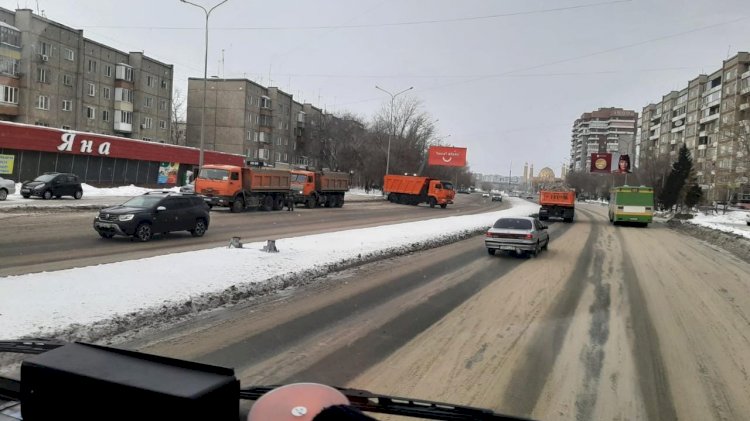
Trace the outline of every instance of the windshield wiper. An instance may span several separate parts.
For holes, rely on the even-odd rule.
[[[42,339],[29,339],[25,340],[5,341],[0,341],[0,353],[38,354],[40,354],[63,346],[66,343],[62,342]]]
[[[378,413],[436,420],[475,420],[508,421],[528,421],[530,419],[498,414],[486,409],[408,398],[377,394],[364,390],[334,387],[349,399],[352,407],[364,412]],[[257,386],[240,389],[240,399],[255,400],[279,386]]]

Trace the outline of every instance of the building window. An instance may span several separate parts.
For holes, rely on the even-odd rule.
[[[161,88],[166,89],[167,89],[168,85],[167,81],[166,79],[162,79],[161,82]]]
[[[20,47],[20,32],[16,30],[4,26],[0,28],[0,43],[11,45],[11,46]]]
[[[72,101],[70,100],[63,100],[62,103],[62,110],[65,111],[72,111]]]
[[[92,97],[96,95],[96,88],[95,84],[91,83],[88,83],[88,96],[92,96]]]
[[[40,95],[39,97],[38,95],[37,108],[40,109],[45,110],[49,110],[49,98],[48,96]]]
[[[4,56],[0,56],[0,73],[12,76],[18,76],[18,60],[10,57]]]
[[[283,162],[288,162],[288,154],[286,153],[285,152],[283,156],[284,158]]]
[[[159,120],[159,125],[160,129],[165,130],[167,129],[167,122],[164,120]]]
[[[66,86],[73,86],[72,77],[71,75],[65,74],[63,76],[63,84]]]
[[[154,77],[149,75],[146,78],[146,85],[149,87],[153,87],[155,84]]]
[[[153,126],[153,119],[150,117],[144,117],[142,121],[142,128],[147,129],[151,129]]]
[[[123,63],[121,63],[116,65],[115,74],[116,79],[119,79],[129,81],[133,81],[133,68]]]
[[[142,137],[142,140],[147,141],[152,141],[153,139],[149,137]]]
[[[102,121],[108,122],[110,119],[110,114],[109,110],[102,110]]]
[[[18,88],[14,87],[0,85],[3,88],[0,91],[0,102],[4,103],[17,104],[18,102]]]
[[[43,83],[49,83],[49,72],[46,68],[42,67],[38,67],[37,70],[37,81]]]
[[[93,60],[88,60],[88,72],[96,72],[97,64],[97,62]]]
[[[159,103],[159,110],[164,111],[168,110],[167,109],[167,101],[165,100],[160,100]]]
[[[66,130],[70,130],[71,128],[71,127],[66,125],[62,125],[61,128],[61,129]]]
[[[49,44],[45,42],[41,42],[40,50],[40,54],[44,56],[50,56],[51,54],[51,49],[50,44]]]
[[[108,77],[112,77],[112,66],[110,65],[105,65],[104,72],[105,76]]]
[[[74,59],[74,52],[72,49],[66,48],[64,50],[64,58],[69,61],[73,61]]]
[[[115,88],[115,99],[116,101],[120,101],[132,103],[133,99],[133,93],[131,90],[124,88]]]
[[[120,123],[127,124],[132,124],[132,112],[127,111],[115,110],[115,121]]]
[[[105,99],[110,99],[111,97],[111,89],[108,87],[103,87],[102,92],[102,97]]]
[[[270,109],[271,107],[271,102],[270,98],[264,96],[259,99],[259,105],[261,108]]]
[[[86,106],[86,115],[88,119],[92,120],[96,118],[96,109],[93,107]]]
[[[275,155],[275,159],[276,157],[275,161],[277,162],[281,162],[281,154],[280,152],[276,152]]]
[[[148,96],[147,95],[144,99],[144,106],[147,108],[151,108],[153,105],[153,98]]]

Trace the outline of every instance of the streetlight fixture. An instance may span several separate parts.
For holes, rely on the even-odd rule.
[[[183,3],[197,7],[203,10],[205,14],[205,40],[204,63],[204,76],[203,99],[201,118],[200,147],[199,154],[199,172],[202,168],[204,163],[204,145],[205,123],[205,116],[207,92],[207,73],[208,39],[208,23],[211,12],[229,0],[224,0],[207,10],[204,6],[185,0],[179,0]]]
[[[393,122],[393,115],[394,101],[397,96],[406,92],[413,89],[413,86],[409,88],[394,94],[376,85],[375,88],[382,91],[386,93],[391,97],[390,116],[389,120],[390,120],[391,129],[393,132],[393,136],[395,136],[395,128]],[[389,131],[388,136],[387,158],[386,167],[386,175],[390,174],[389,173],[390,147],[391,149],[391,131]]]

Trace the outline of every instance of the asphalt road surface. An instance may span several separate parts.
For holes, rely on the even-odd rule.
[[[234,367],[243,385],[309,381],[366,389],[382,393],[485,407],[501,412],[547,420],[750,420],[750,265],[697,240],[657,224],[642,228],[609,225],[604,206],[580,205],[575,224],[552,223],[550,250],[530,259],[487,255],[481,236],[428,251],[381,261],[332,275],[306,287],[278,293],[229,310],[218,311],[130,342],[128,346],[156,353]]]
[[[252,211],[239,214],[231,214],[227,208],[213,208],[209,230],[203,238],[192,238],[188,232],[180,232],[158,237],[148,243],[132,242],[129,238],[119,237],[109,240],[101,239],[91,226],[97,210],[51,209],[38,209],[28,212],[18,209],[0,214],[0,277],[27,273],[56,270],[160,255],[174,252],[194,250],[226,245],[232,236],[241,236],[243,241],[261,241],[272,239],[432,218],[443,216],[462,215],[500,209],[508,205],[483,198],[478,194],[465,195],[457,195],[456,203],[443,209],[421,205],[417,207],[392,204],[385,201],[347,202],[343,208],[295,208],[294,212],[281,211],[271,212]]]

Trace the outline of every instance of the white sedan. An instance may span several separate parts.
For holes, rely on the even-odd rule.
[[[9,194],[15,194],[15,182],[12,180],[5,179],[2,177],[0,177],[0,201],[5,200]]]

